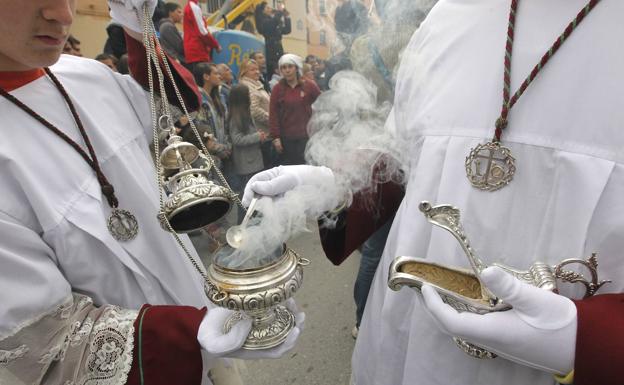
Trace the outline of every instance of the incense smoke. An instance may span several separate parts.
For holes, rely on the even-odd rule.
[[[300,186],[276,199],[264,198],[259,201],[256,209],[262,214],[248,229],[243,246],[232,255],[229,262],[231,267],[247,268],[263,264],[262,256],[270,255],[290,238],[306,230],[310,219],[317,218],[327,211],[341,204],[344,200],[346,191],[356,192],[372,190],[378,182],[393,181],[402,184],[409,173],[410,147],[415,142],[405,133],[397,132],[391,119],[386,122],[392,107],[393,85],[402,52],[410,37],[436,1],[432,0],[377,0],[377,11],[381,17],[382,23],[354,41],[349,54],[354,71],[340,71],[330,79],[329,91],[324,92],[313,105],[313,115],[308,127],[310,138],[306,151],[306,159],[309,164],[327,166],[333,170],[336,178],[333,185],[319,186]],[[379,72],[379,63],[374,63],[370,52],[371,46],[375,47],[388,71],[385,76]],[[376,173],[380,159],[384,165],[383,173]]]

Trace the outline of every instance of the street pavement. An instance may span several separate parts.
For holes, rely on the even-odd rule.
[[[357,252],[339,266],[335,266],[325,257],[319,240],[318,231],[314,222],[309,222],[310,230],[290,240],[287,244],[302,257],[308,258],[311,262],[310,266],[304,268],[303,287],[294,295],[298,305],[306,314],[304,330],[300,336],[296,347],[281,359],[245,361],[246,370],[243,374],[244,385],[348,385],[351,371],[351,356],[355,342],[351,335],[351,330],[355,324],[355,307],[353,299],[353,284],[358,271],[360,257]],[[200,237],[191,237],[201,255],[205,255],[205,245]]]

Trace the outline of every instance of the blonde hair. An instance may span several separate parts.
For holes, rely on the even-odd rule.
[[[302,71],[304,76],[308,73],[311,72],[313,72],[311,64],[305,63],[304,62]]]
[[[259,68],[259,67],[256,61],[252,59],[246,58],[248,59],[244,59],[239,68],[239,73],[238,78],[239,80],[243,78],[245,74],[249,71],[250,67],[250,66],[255,65]]]

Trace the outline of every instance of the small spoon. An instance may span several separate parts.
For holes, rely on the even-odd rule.
[[[226,233],[226,239],[228,244],[232,247],[236,249],[240,247],[243,241],[245,229],[248,222],[255,210],[255,206],[259,198],[253,198],[240,225],[230,227]]]

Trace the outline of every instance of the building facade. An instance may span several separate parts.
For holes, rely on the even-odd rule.
[[[104,50],[103,48],[107,38],[106,27],[110,21],[107,2],[106,0],[77,0],[76,13],[71,32],[75,37],[81,41],[81,46],[82,52],[85,57],[93,58]],[[292,33],[283,37],[283,43],[285,51],[295,53],[304,57],[308,54],[306,5],[304,0],[285,0],[284,2],[287,9],[291,14],[292,26]],[[209,0],[207,4],[200,5],[205,9],[213,8],[218,4],[214,3],[224,0]],[[176,2],[184,6],[187,0],[166,0]],[[267,2],[272,5],[276,0],[268,0]]]
[[[336,8],[345,0],[305,0],[308,27],[307,36],[308,47],[307,48],[308,54],[313,54],[323,59],[327,59],[334,54],[339,52],[344,48],[340,40],[337,38],[334,19]],[[373,0],[351,0],[362,2],[370,11]]]

